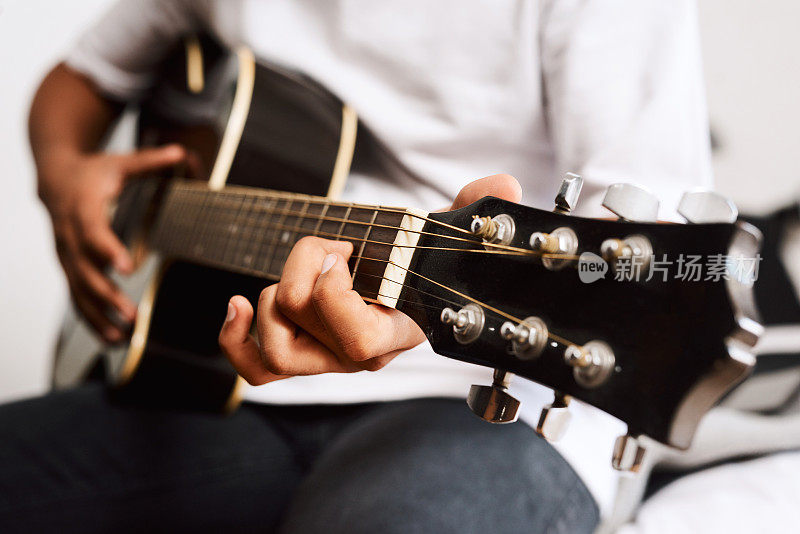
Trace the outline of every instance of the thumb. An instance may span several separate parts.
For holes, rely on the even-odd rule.
[[[493,196],[502,199],[517,202],[521,201],[522,190],[518,181],[512,176],[505,174],[498,174],[479,179],[472,182],[467,185],[459,192],[450,209],[453,210],[466,206],[486,196]]]
[[[259,377],[264,372],[261,363],[259,348],[250,332],[254,311],[248,300],[241,296],[235,296],[229,300],[227,314],[218,339],[220,347],[239,374],[251,383],[258,381],[255,377]]]
[[[161,147],[141,149],[123,157],[122,167],[127,175],[133,175],[161,169],[168,167],[173,166],[186,160],[187,156],[186,150],[178,144],[172,144]]]

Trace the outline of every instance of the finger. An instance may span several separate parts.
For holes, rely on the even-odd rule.
[[[97,297],[85,281],[79,265],[82,257],[76,237],[72,232],[65,231],[57,241],[57,247],[58,255],[68,281],[71,294],[76,305],[83,316],[93,328],[106,342],[115,343],[122,339],[124,333],[120,326],[113,322],[107,313],[108,301]],[[130,308],[126,310],[123,304],[118,305],[124,310],[119,314],[122,319],[132,321],[135,316],[136,308],[133,304],[129,303]]]
[[[305,237],[296,243],[285,263],[276,294],[276,304],[280,312],[294,323],[333,350],[331,340],[320,320],[312,302],[311,296],[314,285],[319,275],[324,258],[331,253],[339,253],[345,258],[349,258],[354,246],[349,242],[328,240],[315,237]]]
[[[258,345],[250,333],[253,316],[253,308],[247,299],[241,296],[235,296],[228,302],[228,311],[219,335],[219,344],[223,352],[240,375],[252,385],[259,385],[283,378],[282,376],[275,375],[266,370],[262,362]]]
[[[70,280],[70,291],[76,306],[83,317],[90,324],[93,329],[106,343],[113,344],[120,342],[124,336],[123,331],[106,316],[103,303],[99,302],[92,297],[90,293]]]
[[[263,291],[259,300],[258,317],[259,338],[261,343],[261,355],[264,365],[270,372],[280,375],[309,375],[330,372],[359,372],[361,368],[351,363],[341,363],[336,354],[308,333],[300,328],[280,312],[275,301],[277,288],[274,284]]]
[[[194,151],[188,151],[185,160],[185,167],[186,177],[190,179],[208,179],[209,174],[203,161],[198,152]]]
[[[182,162],[186,159],[186,150],[179,145],[175,144],[156,148],[146,148],[121,157],[121,166],[126,175],[134,175],[161,169],[172,166]]]
[[[77,278],[76,282],[96,300],[104,305],[117,311],[121,319],[127,322],[131,322],[135,319],[137,308],[131,299],[111,281],[105,273],[85,257],[80,256],[73,259]]]
[[[131,274],[134,268],[133,260],[129,251],[113,231],[106,220],[102,218],[102,221],[92,222],[89,227],[83,226],[82,231],[84,237],[83,246],[88,253],[102,265],[112,265],[115,270],[122,274]]]
[[[459,192],[450,209],[457,209],[468,205],[486,196],[493,196],[498,198],[515,202],[520,202],[522,195],[522,190],[518,181],[512,176],[505,174],[498,174],[479,179],[472,182],[467,185]]]
[[[322,271],[315,284],[312,294],[312,300],[318,315],[335,344],[337,353],[355,362],[361,362],[385,355],[390,358],[402,351],[417,345],[424,340],[424,336],[418,326],[407,316],[396,310],[378,305],[367,305],[359,294],[352,289],[352,281],[345,259],[337,254],[332,254],[325,257]]]

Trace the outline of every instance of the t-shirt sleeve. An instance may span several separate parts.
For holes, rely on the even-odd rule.
[[[130,101],[139,98],[153,83],[154,71],[157,65],[180,38],[203,27],[209,3],[200,0],[120,0],[83,34],[66,58],[66,65],[91,79],[105,95],[118,101]]]
[[[599,207],[607,184],[619,182],[632,182],[645,186],[661,199],[661,218],[679,220],[675,210],[682,192],[688,189],[712,186],[712,176],[709,131],[703,79],[696,6],[692,0],[638,0],[634,2],[617,0],[559,0],[543,3],[540,28],[542,63],[548,121],[559,170],[576,172],[584,176],[585,184],[578,212],[587,215],[610,215]]]

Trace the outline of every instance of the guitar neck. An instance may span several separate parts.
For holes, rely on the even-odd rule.
[[[389,305],[395,304],[401,287],[396,281],[394,263],[409,260],[413,249],[405,243],[416,243],[424,218],[418,211],[337,202],[321,197],[235,186],[219,190],[210,190],[201,182],[175,181],[167,189],[151,234],[150,247],[165,256],[185,260],[230,271],[274,280],[278,280],[292,247],[303,237],[310,236],[352,242],[353,250],[349,263],[355,289],[366,299]],[[401,248],[396,247],[400,240],[405,245]]]

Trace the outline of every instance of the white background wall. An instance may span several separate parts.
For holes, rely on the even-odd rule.
[[[47,387],[52,349],[66,299],[66,289],[54,251],[48,217],[36,198],[34,172],[27,146],[25,122],[29,101],[39,79],[74,39],[82,27],[98,14],[110,0],[0,0],[0,217],[0,401],[43,392]],[[800,3],[795,0],[699,0],[711,119],[723,146],[715,161],[719,190],[734,199],[743,210],[763,211],[800,195],[800,97],[800,37],[795,26],[800,17]]]
[[[788,198],[800,198],[800,70],[800,35],[796,29],[800,16],[800,3],[796,0],[699,0],[699,7],[708,99],[712,127],[718,135],[722,147],[715,157],[715,171],[718,191],[733,198],[742,211],[756,212],[788,203]]]

